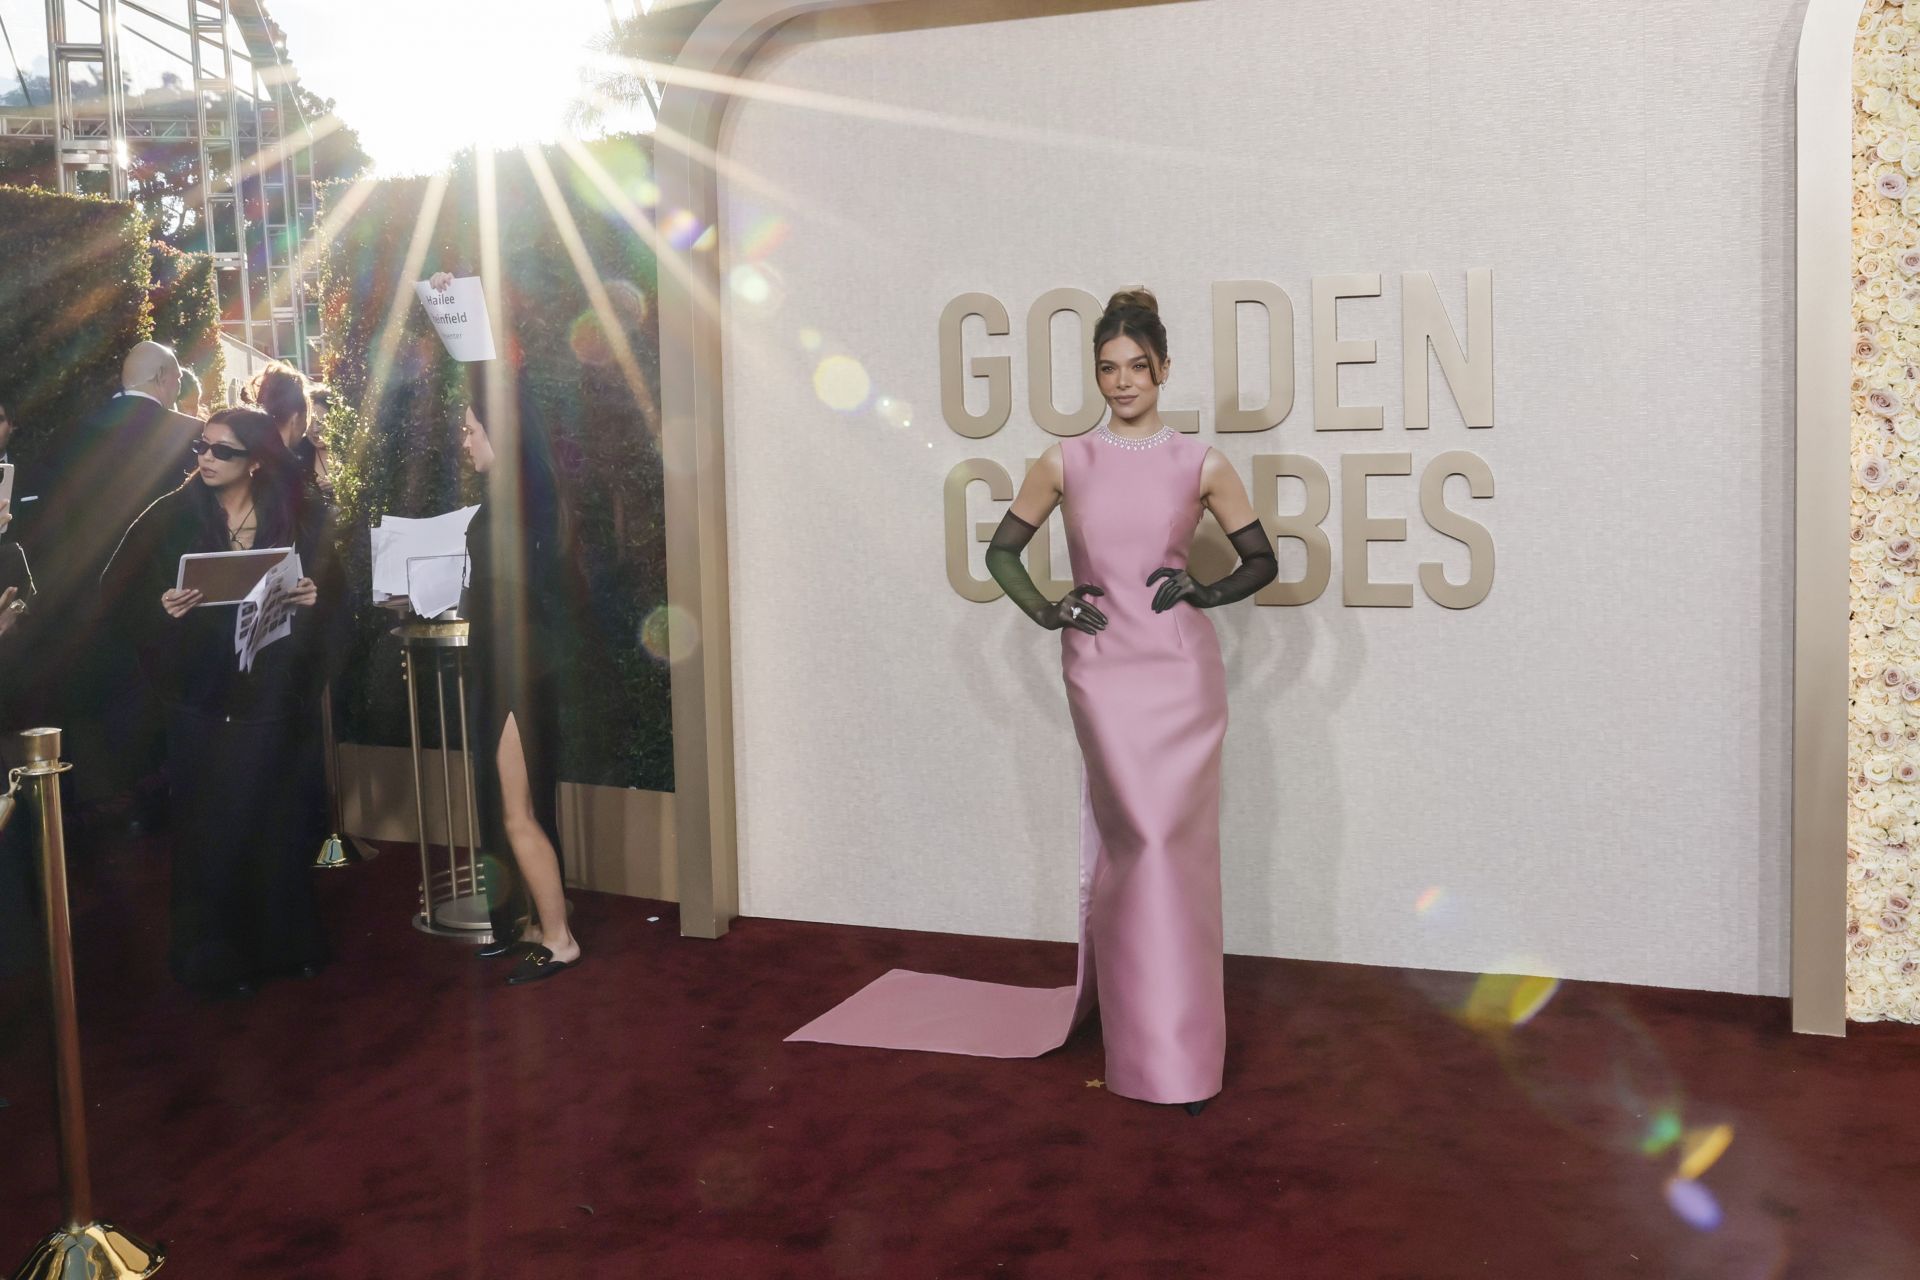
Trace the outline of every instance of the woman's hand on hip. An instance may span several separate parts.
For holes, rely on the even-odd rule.
[[[1165,612],[1185,600],[1200,608],[1211,607],[1208,585],[1195,582],[1186,570],[1162,566],[1149,576],[1146,585],[1152,586],[1157,582],[1161,583],[1153,598],[1152,608],[1155,613]]]
[[[1090,602],[1090,597],[1104,597],[1104,591],[1097,586],[1082,584],[1074,587],[1066,596],[1043,611],[1037,620],[1049,630],[1072,628],[1093,636],[1107,627],[1109,620],[1105,614]]]

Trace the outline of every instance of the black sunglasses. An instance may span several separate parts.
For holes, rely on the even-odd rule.
[[[249,450],[218,442],[210,442],[203,437],[192,442],[190,449],[195,456],[202,456],[210,452],[219,461],[230,461],[247,455]]]

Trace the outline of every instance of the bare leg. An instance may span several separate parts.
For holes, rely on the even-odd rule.
[[[509,713],[499,741],[497,760],[506,833],[518,869],[527,886],[540,927],[539,940],[558,961],[569,962],[579,957],[581,948],[569,929],[557,851],[535,816],[523,749],[515,718]]]

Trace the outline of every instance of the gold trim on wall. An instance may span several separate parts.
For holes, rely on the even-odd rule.
[[[1811,0],[1802,27],[1796,71],[1796,412],[1793,769],[1790,978],[1794,1030],[1844,1036],[1846,991],[1847,718],[1849,695],[1849,510],[1851,494],[1852,192],[1853,57],[1863,0]]]

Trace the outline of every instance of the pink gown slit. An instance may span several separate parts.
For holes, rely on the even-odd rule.
[[[1219,841],[1220,753],[1226,725],[1224,669],[1216,636],[1207,614],[1184,603],[1155,615],[1147,577],[1162,565],[1184,568],[1201,512],[1201,468],[1208,446],[1175,434],[1146,449],[1122,447],[1097,431],[1062,442],[1064,515],[1074,581],[1105,589],[1095,602],[1111,621],[1100,635],[1062,630],[1062,671],[1084,764],[1080,865],[1080,943],[1075,985],[1049,989],[1009,986],[894,969],[790,1036],[788,1040],[1012,1058],[1037,1056],[1059,1047],[1086,1012],[1099,1007],[1110,1091],[1153,1103],[1184,1103],[1210,1098],[1220,1091],[1225,1041]]]

